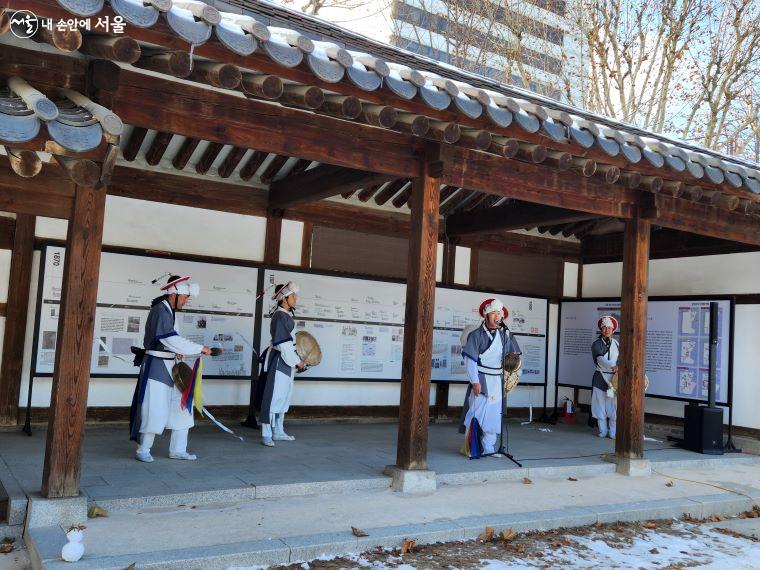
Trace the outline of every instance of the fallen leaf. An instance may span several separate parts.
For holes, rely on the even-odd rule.
[[[489,542],[493,539],[494,535],[494,529],[491,527],[486,527],[484,533],[477,538],[481,542]]]
[[[404,554],[411,553],[413,552],[414,544],[415,546],[415,541],[411,539],[404,539],[403,543],[402,544],[401,553],[402,557]]]
[[[726,520],[727,517],[720,515],[713,515],[709,517],[709,520],[712,522],[719,522],[725,520]]]
[[[524,477],[522,480],[523,483],[526,484],[531,484],[533,483],[532,480],[527,477]]]
[[[125,570],[136,570],[136,563],[133,563],[129,565]]]
[[[657,548],[653,548],[648,551],[652,554],[659,554],[659,550]]]
[[[92,504],[88,509],[87,514],[87,518],[108,517],[108,512],[96,504]]]
[[[511,541],[517,534],[514,530],[510,529],[500,531],[499,535],[500,539],[505,542]]]
[[[351,530],[353,535],[357,537],[365,537],[369,534],[355,527],[351,526]]]
[[[568,479],[566,480],[576,482],[579,480],[576,478],[572,477],[568,477]]]
[[[648,529],[652,529],[656,528],[656,523],[653,521],[646,521],[643,526]]]
[[[673,481],[669,481],[664,485],[667,487],[673,487],[674,485]]]
[[[4,545],[0,545],[0,554],[7,554],[13,551],[14,549],[13,545],[11,544],[2,544]]]
[[[9,544],[13,544],[15,540],[14,538],[10,537],[4,537],[0,540],[0,544],[6,545]]]

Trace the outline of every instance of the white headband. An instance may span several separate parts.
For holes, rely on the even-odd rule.
[[[185,276],[165,285],[160,289],[166,294],[188,295],[194,297],[199,297],[200,289],[198,284],[189,282],[190,277]]]
[[[607,316],[606,316],[601,319],[601,327],[609,327],[614,329],[616,327],[615,326],[611,318]]]
[[[298,285],[291,281],[289,281],[277,292],[272,296],[272,299],[278,302],[284,299],[290,295],[296,293],[298,293],[300,289]]]
[[[481,313],[483,317],[491,312],[498,312],[502,313],[504,308],[503,303],[498,299],[493,299],[492,301],[483,307]]]

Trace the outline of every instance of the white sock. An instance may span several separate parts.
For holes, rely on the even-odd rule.
[[[272,427],[275,420],[275,414],[269,414],[269,423],[261,423],[261,430],[262,438],[266,440],[267,439],[271,439],[273,434]]]

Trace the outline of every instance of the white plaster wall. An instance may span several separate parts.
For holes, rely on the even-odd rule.
[[[470,248],[456,246],[455,261],[455,271],[454,280],[455,284],[465,285],[469,285],[470,272],[471,250]]]
[[[300,265],[301,261],[301,257],[303,233],[304,224],[302,222],[287,220],[283,220],[282,225],[280,244],[280,263],[288,265]],[[262,248],[262,257],[263,255],[263,240],[261,240]]]
[[[760,293],[760,252],[743,253],[662,260],[651,260],[649,267],[649,292],[650,296],[671,295],[749,294]],[[760,335],[760,305],[737,305],[735,313],[733,374],[734,378],[734,425],[760,429],[760,355],[757,340]],[[608,296],[619,296],[621,291],[622,263],[583,265],[583,297]],[[683,403],[647,398],[645,408],[647,412],[683,418]],[[724,414],[726,422],[728,417],[727,409]],[[580,401],[587,400],[587,393]]]

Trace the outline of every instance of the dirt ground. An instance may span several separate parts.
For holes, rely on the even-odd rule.
[[[702,567],[736,569],[760,569],[760,540],[751,535],[719,528],[719,523],[728,517],[714,517],[710,520],[700,521],[688,518],[681,519],[597,525],[578,528],[516,534],[508,530],[500,534],[486,528],[478,540],[417,546],[407,541],[402,549],[389,550],[379,549],[348,557],[307,562],[278,567],[282,570],[395,569],[481,569],[496,570],[516,568],[645,568],[676,569]],[[734,518],[760,519],[760,509],[753,510]]]

